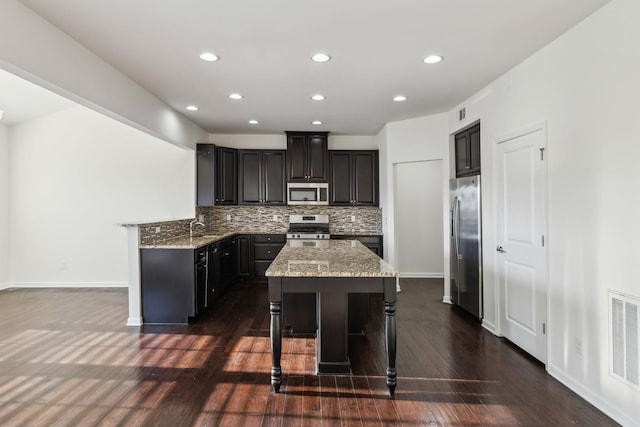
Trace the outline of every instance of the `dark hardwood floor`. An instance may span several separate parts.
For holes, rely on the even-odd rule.
[[[381,299],[373,297],[374,314],[365,336],[350,336],[353,377],[313,376],[315,343],[312,338],[283,338],[283,392],[277,395],[270,388],[269,316],[265,285],[237,285],[217,302],[212,313],[191,325],[126,327],[127,301],[126,290],[80,289],[7,290],[0,292],[0,426],[262,426],[336,425],[535,426],[608,426],[617,424],[545,373],[543,367],[506,342],[493,336],[457,309],[441,303],[441,281],[415,280],[402,282],[403,291],[398,296],[398,385],[394,399],[389,399],[384,378],[385,366]]]

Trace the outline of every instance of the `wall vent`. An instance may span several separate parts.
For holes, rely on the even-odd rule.
[[[608,294],[609,302],[610,346],[609,356],[610,374],[640,391],[640,298],[609,290]]]

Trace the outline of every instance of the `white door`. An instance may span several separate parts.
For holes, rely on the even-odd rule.
[[[540,125],[522,131],[498,141],[496,162],[497,202],[497,274],[500,303],[500,330],[502,335],[542,362],[546,364],[547,259],[546,248],[547,216],[546,199],[546,126]]]

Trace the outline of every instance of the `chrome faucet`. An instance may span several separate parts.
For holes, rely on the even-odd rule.
[[[197,225],[202,227],[206,227],[206,225],[202,222],[201,222],[196,219],[194,219],[194,220],[190,222],[190,237],[193,237],[194,227],[195,226]]]

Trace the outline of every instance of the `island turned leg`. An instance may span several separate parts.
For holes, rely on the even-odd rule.
[[[270,328],[271,354],[272,358],[271,383],[275,393],[279,393],[282,380],[281,361],[281,323],[282,301],[282,277],[269,277],[268,282],[268,295],[270,303],[270,315],[271,319]]]
[[[281,358],[281,302],[270,302],[271,325],[270,326],[271,350],[272,359],[271,378],[271,383],[275,393],[279,393],[282,379],[282,373],[280,364]]]
[[[385,279],[384,288],[385,331],[387,360],[386,381],[391,396],[393,397],[397,383],[396,358],[396,285],[395,280]]]

